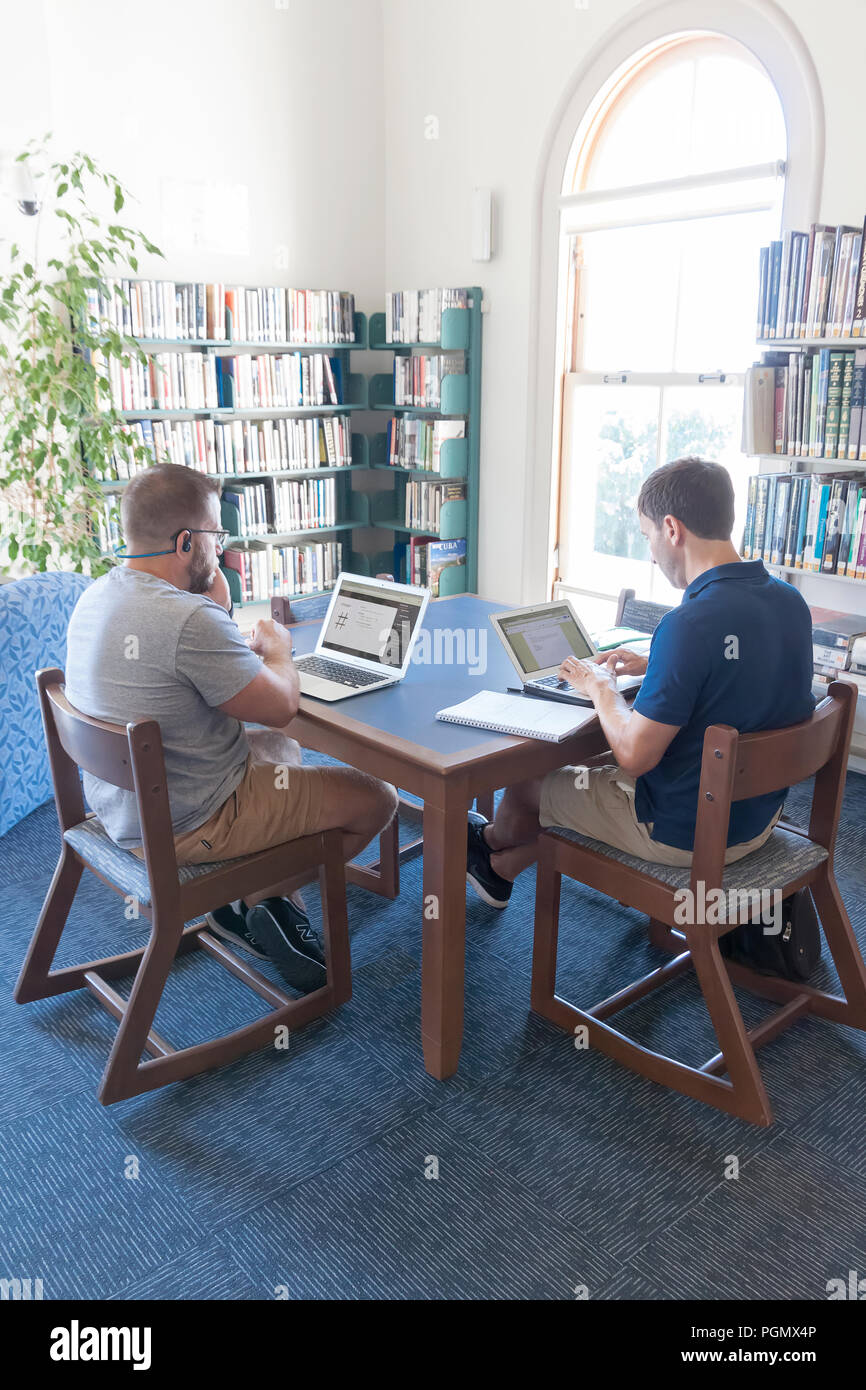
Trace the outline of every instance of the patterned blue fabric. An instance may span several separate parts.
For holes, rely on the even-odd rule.
[[[722,881],[724,890],[744,891],[756,888],[770,892],[783,887],[801,874],[823,862],[828,857],[826,849],[793,832],[777,827],[763,846],[736,862],[725,867]],[[676,890],[689,888],[691,869],[649,862],[567,828],[551,827],[556,835],[657,879]]]
[[[109,837],[97,817],[92,816],[64,833],[64,839],[82,858],[125,894],[133,896],[144,906],[148,906],[152,900],[145,864],[129,852],[119,848]],[[183,884],[223,867],[232,861],[222,860],[199,865],[180,866],[178,870],[179,883]]]
[[[91,580],[81,575],[62,572],[41,574],[0,586],[0,716],[5,734],[0,744],[0,836],[52,795],[52,788],[34,674],[37,669],[58,666],[65,669],[67,625],[74,605]]]

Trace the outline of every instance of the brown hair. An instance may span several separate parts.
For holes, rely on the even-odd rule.
[[[696,536],[702,539],[725,540],[730,538],[734,522],[734,494],[731,479],[726,469],[717,463],[694,457],[685,457],[659,467],[643,482],[637,504],[638,512],[658,526],[666,515],[672,515]]]
[[[209,501],[220,491],[219,480],[183,465],[164,463],[154,465],[136,474],[123,490],[121,507],[122,527],[125,540],[137,548],[144,545],[156,547],[169,544],[171,536],[187,526],[195,529],[207,521]]]

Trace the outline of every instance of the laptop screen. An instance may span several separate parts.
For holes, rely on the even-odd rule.
[[[525,677],[532,677],[536,672],[558,666],[566,657],[573,655],[583,659],[594,655],[593,650],[575,623],[567,604],[552,603],[541,612],[519,614],[499,620],[499,627]]]
[[[379,663],[391,669],[401,670],[423,607],[424,592],[416,594],[363,583],[356,580],[343,580],[340,587],[320,644],[330,651]]]

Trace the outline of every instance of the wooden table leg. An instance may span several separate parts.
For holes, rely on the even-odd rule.
[[[466,798],[445,787],[443,808],[426,801],[424,811],[422,1018],[422,1038],[425,1070],[441,1081],[457,1071],[462,1042],[464,985],[466,864]]]

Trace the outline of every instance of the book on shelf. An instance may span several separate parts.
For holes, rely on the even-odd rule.
[[[749,368],[745,379],[742,443],[744,452],[866,462],[866,346],[852,349],[821,348],[814,354],[773,350],[762,354],[762,361]]]
[[[427,582],[434,597],[438,597],[440,592],[440,581],[443,570],[450,568],[462,568],[465,575],[466,559],[466,538],[447,540],[431,540],[427,547]]]
[[[448,502],[466,500],[466,488],[463,484],[445,482],[439,483],[411,479],[406,482],[405,524],[409,529],[439,532],[442,506]]]
[[[809,231],[787,230],[782,238],[759,252],[757,336],[764,340],[821,337],[866,337],[866,267],[864,237],[866,222],[862,227],[813,223]]]
[[[336,524],[336,499],[335,478],[329,477],[323,479],[307,478],[299,481],[275,480],[259,483],[236,483],[222,492],[223,507],[231,508],[233,525],[227,526],[233,536],[255,538],[269,535],[332,527]]]
[[[804,474],[761,474],[750,477],[742,549],[744,559],[761,559],[768,564],[811,572],[866,579],[866,475],[842,475]]]
[[[112,329],[129,336],[160,340],[281,343],[350,343],[354,341],[354,294],[345,291],[292,289],[279,286],[242,287],[215,283],[116,278],[107,282],[105,289],[88,290],[88,312],[92,331]]]
[[[343,404],[342,368],[339,359],[320,354],[295,352],[291,353],[248,354],[219,356],[217,378],[220,407],[240,409],[292,408]]]
[[[446,439],[465,438],[466,420],[421,420],[403,417],[394,417],[388,420],[386,431],[386,455],[389,465],[408,469],[425,470],[437,473],[441,472],[441,446]]]
[[[239,577],[242,603],[265,601],[274,595],[291,596],[297,594],[311,594],[332,587],[342,567],[342,550],[339,542],[325,542],[293,546],[267,546],[257,551],[225,551],[221,561],[223,568],[235,571]]]
[[[436,288],[417,290],[390,291],[386,293],[385,326],[386,342],[406,344],[416,342],[437,343],[441,341],[441,318],[444,308],[468,308],[468,290],[456,288]]]
[[[430,355],[418,354],[412,356],[395,358],[393,370],[395,405],[438,409],[441,403],[441,384],[446,375],[463,373],[465,369],[462,351]]]
[[[269,420],[236,419],[229,421],[215,421],[209,418],[183,421],[145,420],[129,423],[122,428],[131,446],[138,445],[147,449],[152,462],[173,462],[215,475],[309,470],[321,467],[346,467],[352,463],[350,420],[336,414],[332,417],[292,417]],[[103,474],[103,480],[127,479],[148,465],[116,450]]]

